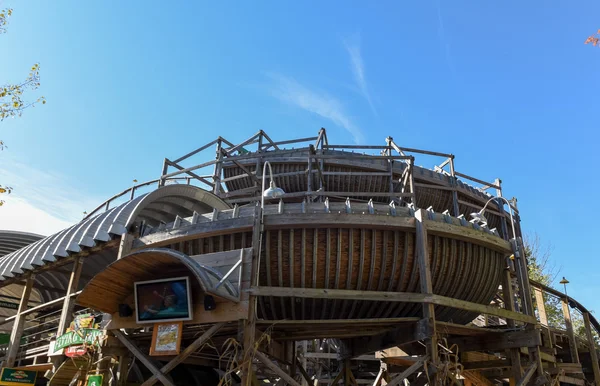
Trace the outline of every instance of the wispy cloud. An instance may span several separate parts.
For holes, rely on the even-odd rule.
[[[439,0],[436,1],[438,21],[438,35],[441,43],[444,49],[445,56],[447,64],[450,70],[453,77],[457,75],[454,66],[450,49],[450,44],[447,42],[442,13],[441,5]]]
[[[267,74],[271,81],[269,88],[270,93],[277,99],[318,115],[331,121],[335,124],[347,130],[353,136],[354,142],[358,144],[364,142],[364,136],[362,132],[347,113],[342,103],[337,99],[324,92],[310,89],[291,78],[278,74]]]
[[[0,171],[0,181],[4,185],[9,185],[15,189],[11,195],[3,194],[2,199],[6,201],[0,209],[0,229],[25,231],[45,235],[49,235],[65,228],[82,219],[84,210],[89,210],[99,204],[102,200],[96,197],[92,197],[80,191],[68,181],[66,177],[59,174],[35,169],[7,157],[7,154],[2,154],[2,167]]]
[[[377,116],[377,110],[375,109],[369,89],[365,74],[365,67],[361,52],[360,42],[358,38],[354,38],[352,42],[348,40],[344,40],[345,47],[350,57],[352,70],[355,82],[361,94],[367,101],[374,115]]]

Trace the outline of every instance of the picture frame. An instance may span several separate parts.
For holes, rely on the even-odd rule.
[[[175,322],[169,322],[155,323],[153,329],[152,339],[149,356],[160,356],[177,355],[180,353],[183,325],[183,321],[179,321]]]
[[[180,321],[188,321],[193,319],[193,305],[191,295],[190,277],[175,277],[171,278],[136,282],[134,284],[134,296],[136,320],[137,324],[148,323],[156,323]]]

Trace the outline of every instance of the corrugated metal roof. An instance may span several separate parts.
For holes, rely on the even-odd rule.
[[[0,257],[1,257],[20,249],[26,246],[43,238],[44,236],[32,233],[22,232],[18,231],[4,230],[0,230]]]
[[[28,271],[34,271],[39,267],[52,263],[59,259],[81,252],[83,248],[90,248],[109,241],[114,236],[119,236],[126,232],[133,225],[143,222],[146,226],[155,227],[174,220],[177,216],[184,217],[191,216],[194,212],[203,213],[211,212],[215,207],[219,209],[229,209],[226,203],[211,193],[190,185],[169,185],[157,189],[152,192],[142,195],[93,217],[87,218],[78,223],[55,234],[38,240],[22,248],[0,257],[0,281],[16,277]]]

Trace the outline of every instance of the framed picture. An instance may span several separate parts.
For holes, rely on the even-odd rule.
[[[191,299],[190,282],[188,277],[177,277],[173,278],[138,282],[134,283],[136,318],[137,323],[153,323],[171,321],[184,321],[193,319],[193,313]]]
[[[153,328],[152,345],[151,343],[150,354],[151,356],[170,355],[179,355],[182,336],[183,321],[176,322],[156,323]]]

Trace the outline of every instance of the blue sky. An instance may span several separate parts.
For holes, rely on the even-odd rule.
[[[0,6],[14,9],[8,33],[0,37],[0,80],[17,82],[25,78],[32,63],[41,63],[42,86],[37,95],[44,95],[49,103],[27,111],[22,118],[0,122],[0,136],[9,146],[0,156],[0,178],[16,189],[0,213],[0,228],[23,228],[46,233],[79,219],[82,212],[130,185],[132,179],[147,180],[159,176],[163,157],[175,158],[221,135],[236,142],[264,128],[274,139],[314,135],[322,126],[336,142],[382,144],[389,134],[402,146],[455,153],[457,170],[487,180],[502,177],[506,197],[518,196],[525,232],[537,232],[544,242],[554,245],[552,258],[571,282],[569,292],[593,309],[600,309],[595,294],[600,288],[598,253],[594,246],[598,227],[593,205],[598,187],[598,94],[600,79],[600,49],[582,44],[588,35],[600,28],[600,2],[531,1],[479,2],[468,1],[378,2],[254,2],[223,4],[219,2],[81,2],[0,1]],[[434,166],[427,158],[422,165]]]

